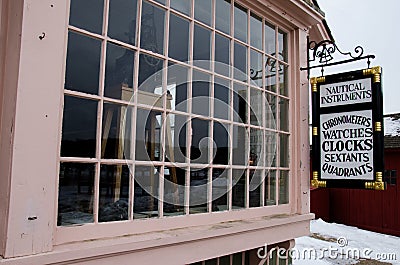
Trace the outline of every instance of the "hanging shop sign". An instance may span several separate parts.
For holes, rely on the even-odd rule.
[[[312,134],[313,151],[312,156],[313,178],[311,183],[313,187],[330,187],[359,188],[381,190],[385,190],[385,184],[382,180],[382,174],[384,169],[383,150],[383,106],[381,80],[381,66],[366,69],[327,76],[311,78],[312,98],[313,103]]]

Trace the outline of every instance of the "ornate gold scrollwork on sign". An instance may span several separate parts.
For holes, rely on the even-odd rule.
[[[313,179],[311,181],[311,186],[315,188],[322,187],[326,188],[326,181],[319,181],[318,178],[318,173],[319,172],[315,171],[313,173]]]
[[[368,69],[363,70],[363,74],[366,75],[373,75],[373,83],[379,83],[381,82],[381,78],[380,76],[381,72],[381,68],[380,66],[376,66]]]
[[[382,172],[376,172],[376,181],[374,182],[367,182],[365,183],[365,187],[366,189],[379,190],[385,190],[385,184],[382,177],[383,176]]]

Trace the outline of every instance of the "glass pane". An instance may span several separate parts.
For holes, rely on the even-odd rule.
[[[233,121],[243,123],[247,123],[248,104],[247,101],[247,87],[245,86],[234,83],[233,88],[234,86],[233,97]]]
[[[254,129],[250,129],[250,154],[249,165],[252,166],[262,166],[263,164],[263,156],[264,158],[263,151],[264,142],[263,139],[263,132],[262,130]]]
[[[170,162],[177,162],[182,163],[186,162],[186,138],[187,128],[186,130],[187,117],[173,114],[169,113],[166,117],[166,140],[165,138],[166,151],[165,149],[166,154],[165,161]]]
[[[211,259],[206,261],[205,260],[205,265],[217,265],[217,259]]]
[[[266,96],[265,111],[266,127],[272,129],[276,129],[276,125],[277,121],[276,121],[277,101],[277,97],[274,95],[267,93],[265,93]]]
[[[243,261],[242,257],[242,253],[237,253],[233,255],[233,258],[232,265],[240,265],[244,264],[241,262]]]
[[[192,113],[207,116],[209,116],[210,110],[210,79],[211,79],[210,75],[197,71],[193,71],[192,94]]]
[[[184,209],[185,180],[186,170],[182,168],[172,167],[165,167],[164,172],[164,201],[163,206],[164,216],[181,215],[185,214]]]
[[[104,4],[103,0],[84,0],[86,1],[78,0],[71,0],[70,9],[70,17],[69,24],[92,32],[100,34],[102,33],[103,19],[103,10]]]
[[[147,166],[136,166],[134,180],[135,178],[134,193],[134,219],[146,218],[157,217],[159,216],[158,206],[159,190],[159,167]]]
[[[276,205],[276,171],[272,170],[268,172],[267,171],[265,182],[265,205],[267,206],[272,205]]]
[[[93,190],[95,170],[95,164],[66,163],[60,163],[59,183],[58,214],[57,225],[61,226],[88,223],[93,222]]]
[[[210,164],[209,153],[210,144],[209,141],[209,122],[207,121],[195,118],[196,119],[192,119],[192,133],[191,156],[191,163],[196,164]]]
[[[98,218],[99,222],[106,222],[115,221],[128,220],[129,216],[129,186],[130,172],[128,166],[124,165],[102,165],[100,175],[99,198],[99,216]]]
[[[228,169],[220,169],[215,168],[213,169],[212,184],[212,211],[227,211],[228,209],[228,202],[227,195],[229,186]]]
[[[155,1],[164,5],[165,5],[165,0],[155,0]]]
[[[264,26],[264,30],[265,30],[264,34],[265,38],[265,52],[269,54],[274,56],[276,51],[275,45],[276,45],[275,26],[272,25],[266,22]]]
[[[170,0],[170,4],[171,8],[172,8],[185,14],[189,16],[190,16],[191,4],[191,0]]]
[[[215,36],[215,72],[225,76],[230,76],[230,45],[230,40],[227,38],[221,35],[216,33]]]
[[[247,82],[247,48],[239,43],[235,43],[234,48],[234,78],[243,82]]]
[[[265,166],[268,167],[276,167],[277,146],[277,134],[274,132],[266,131],[265,141],[266,147],[266,162]]]
[[[270,57],[265,57],[265,89],[269,91],[276,92],[276,65],[276,60]]]
[[[277,64],[279,65],[279,91],[281,95],[289,96],[288,95],[288,67],[285,66],[281,64]]]
[[[289,100],[281,98],[279,98],[279,108],[280,126],[280,130],[285,131],[289,131]]]
[[[183,112],[187,112],[187,99],[188,101],[187,80],[188,70],[186,67],[178,65],[179,64],[169,65],[168,71],[167,90],[167,109],[182,111]]]
[[[188,61],[189,29],[189,21],[181,18],[171,13],[170,19],[169,32],[169,50],[168,57],[181,61],[185,61],[184,62]]]
[[[109,43],[108,42],[107,49],[106,69],[105,86],[104,95],[108,97],[125,100],[126,101],[131,101],[133,94],[133,83],[134,51],[129,50],[119,46]]]
[[[261,50],[262,50],[262,19],[258,16],[252,13],[251,12],[250,23],[250,44],[255,47]]]
[[[212,21],[212,0],[195,0],[194,15],[195,19],[200,21],[208,25],[211,25]]]
[[[231,10],[231,1],[229,0],[216,0],[216,6],[215,25],[216,29],[221,31],[227,34],[230,34]]]
[[[136,41],[136,22],[137,4],[137,0],[122,0],[116,1],[114,0],[109,2],[109,12],[108,35],[110,37],[131,44],[135,45]]]
[[[289,203],[289,171],[282,171],[280,172],[279,183],[279,204],[285,204]]]
[[[136,160],[149,161],[160,161],[161,157],[161,141],[162,119],[162,113],[158,111],[152,111],[138,108],[137,111],[136,120],[137,124],[136,129],[136,147],[135,152],[136,156]]]
[[[94,159],[96,150],[97,105],[97,101],[73,97],[69,96],[65,96],[64,101],[64,107],[63,122],[61,146],[61,157],[90,157]]]
[[[213,136],[214,146],[214,154],[213,164],[220,164],[227,165],[229,160],[229,125],[224,123],[214,122]]]
[[[228,120],[230,116],[230,111],[231,107],[230,102],[230,82],[227,80],[219,78],[215,78],[214,83],[214,117],[222,119]]]
[[[287,34],[284,32],[280,30],[278,32],[278,45],[279,59],[283,59],[281,60],[287,61],[287,51],[288,53],[287,46]]]
[[[247,33],[248,27],[247,10],[243,7],[239,5],[235,4],[234,13],[234,37],[242,41],[247,43]]]
[[[109,104],[105,103],[103,110],[102,134],[101,157],[109,159],[130,159],[131,132],[131,128],[132,108],[124,106],[113,104]]]
[[[260,170],[250,170],[249,173],[249,207],[260,207],[261,205],[261,187],[263,179],[262,178],[262,171]]]
[[[139,61],[139,79],[138,81],[139,89],[145,93],[139,92],[138,99],[138,104],[145,104],[153,106],[162,107],[162,102],[161,98],[162,92],[162,78],[163,74],[162,72],[163,64],[163,60],[146,54],[140,54]]]
[[[68,37],[68,45],[66,65],[65,88],[66,89],[93,94],[97,94],[99,86],[100,61],[101,45],[101,41],[79,34],[73,32],[69,32]]]
[[[280,134],[280,166],[283,167],[289,167],[289,161],[290,160],[289,153],[289,135],[284,134]]]
[[[146,1],[143,1],[141,23],[141,48],[147,49],[156,53],[162,54],[164,53],[163,49],[164,41],[164,29],[165,11],[151,4]]]
[[[225,257],[220,257],[219,260],[219,265],[230,265],[230,256],[223,256]]]
[[[189,209],[190,214],[203,213],[208,211],[207,208],[208,197],[207,193],[208,189],[207,187],[209,171],[207,168],[201,169],[191,168],[190,175],[190,211]]]
[[[244,208],[245,206],[246,194],[246,170],[244,169],[233,169],[232,172],[232,209]]]
[[[248,158],[246,150],[248,136],[247,135],[246,129],[245,127],[237,126],[233,126],[232,147],[232,159],[233,164],[238,165],[247,165],[248,161]]]
[[[263,58],[262,54],[257,52],[253,50],[251,50],[250,55],[250,69],[249,73],[250,73],[251,84],[262,88],[263,84]]]
[[[262,109],[263,103],[263,94],[261,90],[253,88],[250,88],[250,122],[252,125],[259,126],[263,126],[263,107]]]
[[[211,31],[196,24],[195,23],[194,30],[194,34],[193,55],[194,65],[208,69],[210,68],[211,52]],[[198,61],[200,62],[195,62]]]

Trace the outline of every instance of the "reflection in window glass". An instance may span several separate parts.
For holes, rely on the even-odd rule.
[[[253,125],[258,126],[262,126],[263,118],[263,109],[262,107],[263,101],[262,99],[263,95],[260,89],[250,88],[250,108],[251,106],[250,113],[250,123]]]
[[[229,88],[231,83],[227,80],[219,78],[215,78],[214,83],[214,117],[217,118],[228,120],[230,115],[230,92]]]
[[[265,63],[265,89],[269,91],[276,92],[276,74],[277,68],[276,70],[277,63],[276,65],[276,60],[268,56],[264,58],[266,59]]]
[[[103,19],[103,10],[104,4],[103,0],[84,0],[86,1],[78,0],[71,0],[70,9],[70,17],[69,24],[92,32],[100,34],[102,33]]]
[[[186,126],[187,118],[183,116],[169,113],[166,117],[166,121],[165,126],[166,126],[165,147],[166,148],[165,153],[165,161],[170,162],[175,162],[182,163],[186,162]]]
[[[216,0],[216,6],[215,25],[216,29],[221,31],[227,34],[230,34],[230,30],[231,26],[230,27],[231,17],[231,1],[229,0]]]
[[[251,84],[255,86],[262,87],[263,85],[263,58],[262,54],[251,49],[250,54],[250,74]]]
[[[124,165],[102,165],[100,175],[99,198],[99,213],[98,222],[104,222],[128,220],[129,216],[129,183],[130,175],[128,166]]]
[[[231,52],[230,45],[230,40],[227,38],[221,35],[216,33],[215,36],[215,68],[215,72],[225,76],[230,76],[230,71],[229,67],[230,63],[230,56]]]
[[[174,167],[164,167],[164,201],[163,206],[164,216],[183,215],[184,211],[185,179],[186,170],[182,168]]]
[[[279,204],[285,204],[289,203],[289,171],[282,171],[280,172],[279,183]]]
[[[155,1],[164,5],[165,5],[165,0],[153,0]]]
[[[265,120],[266,122],[265,127],[268,128],[272,129],[276,129],[277,120],[276,119],[276,115],[277,107],[276,109],[277,103],[277,97],[274,95],[267,93],[266,92],[266,97],[265,116]]]
[[[57,225],[61,226],[88,223],[93,222],[93,191],[95,168],[95,164],[65,163],[60,164],[59,182],[58,213]]]
[[[262,171],[260,170],[250,170],[249,173],[249,207],[260,207],[261,205],[261,187],[263,179],[262,178]]]
[[[272,205],[276,205],[276,171],[272,170],[271,169],[268,173],[267,171],[265,182],[265,205],[267,206]]]
[[[263,143],[264,145],[263,136],[263,131],[261,130],[251,128],[250,131],[250,154],[249,165],[252,166],[262,166],[263,164]]]
[[[287,34],[284,32],[280,30],[278,32],[278,46],[279,58],[285,60],[283,61],[287,61]]]
[[[247,48],[244,46],[240,44],[235,42],[234,49],[234,75],[235,79],[236,79],[243,82],[247,82]]]
[[[279,98],[279,108],[280,126],[280,130],[285,131],[289,131],[289,100],[281,98]]]
[[[169,49],[168,56],[171,58],[182,61],[188,61],[189,39],[189,21],[181,18],[173,14],[170,15],[169,36]]]
[[[201,115],[208,116],[210,111],[210,102],[209,104],[210,96],[210,75],[197,71],[193,71],[192,94],[192,113]]]
[[[171,8],[172,8],[183,13],[184,14],[190,16],[191,4],[191,0],[170,0],[170,4]]]
[[[247,10],[239,5],[235,4],[234,13],[234,37],[242,41],[247,43],[247,33],[248,25],[247,14]]]
[[[137,0],[122,0],[118,1],[110,1],[109,6],[108,36],[115,39],[131,44],[135,45],[136,31],[136,20]],[[81,0],[80,2],[86,2]]]
[[[279,65],[279,91],[281,95],[289,96],[288,95],[288,67],[281,64],[277,64]]]
[[[246,170],[244,169],[233,169],[232,172],[232,209],[244,208],[245,206],[246,194]]]
[[[250,40],[250,44],[255,47],[261,50],[262,50],[262,19],[258,16],[252,13],[251,12],[250,23],[250,35],[251,33]]]
[[[276,50],[275,46],[276,44],[275,27],[272,25],[266,22],[264,27],[265,33],[264,31],[265,41],[265,52],[272,55],[275,55]]]
[[[66,89],[93,94],[97,94],[99,86],[100,61],[101,45],[101,41],[79,34],[73,32],[69,32],[68,37],[68,44],[66,65],[65,88]],[[83,61],[82,58],[86,58]]]
[[[193,56],[194,64],[200,67],[202,67],[208,69],[210,68],[211,52],[211,31],[207,29],[196,24],[195,23],[194,30]],[[195,62],[197,61],[202,61],[200,62]]]
[[[124,106],[113,104],[106,104],[105,102],[103,110],[102,132],[101,155],[102,158],[113,159],[130,159],[131,130],[131,126],[132,108]]]
[[[207,164],[210,162],[209,159],[209,122],[207,121],[195,118],[196,119],[192,119],[192,134],[191,153],[190,157],[191,159],[191,163],[196,164]]]
[[[233,121],[243,123],[247,123],[247,115],[248,109],[247,111],[248,106],[247,99],[247,87],[245,86],[234,83],[233,88],[234,86],[233,97]]]
[[[242,265],[243,260],[242,256],[244,255],[241,253],[235,253],[233,256],[232,265]]]
[[[136,147],[135,152],[136,156],[136,160],[149,161],[159,161],[161,158],[161,135],[162,113],[158,111],[152,111],[138,108],[137,111],[136,123],[140,126],[136,126]]]
[[[88,157],[95,158],[96,144],[97,108],[98,103],[96,101],[68,96],[65,96],[64,101],[64,107],[63,122],[61,146],[61,157]]]
[[[188,70],[186,67],[176,64],[172,64],[174,65],[169,65],[168,71],[167,90],[167,109],[176,110],[184,112],[187,112],[187,102],[188,98],[187,91],[187,80]]]
[[[133,209],[134,215],[134,219],[146,218],[159,217],[158,207],[159,187],[159,167],[147,166],[135,166],[135,170],[134,201]]]
[[[194,15],[195,19],[204,23],[211,26],[212,20],[212,16],[211,18],[212,12],[212,0],[195,0]]]
[[[220,123],[218,122],[214,122],[213,134],[214,146],[214,154],[215,156],[213,160],[213,164],[220,164],[227,165],[229,160],[229,125]]]
[[[276,133],[274,132],[266,131],[265,141],[266,149],[266,158],[265,166],[268,167],[276,167],[277,138],[278,138]]]
[[[144,54],[140,54],[139,61],[139,80],[138,85],[140,90],[151,93],[147,95],[150,97],[153,96],[155,100],[159,99],[152,94],[162,95],[162,76],[163,60],[150,55]],[[142,101],[139,97],[138,102],[140,104],[149,104],[153,106],[154,103],[150,100],[150,102],[147,102],[145,97],[146,93],[143,93],[144,97]],[[160,103],[162,108],[162,101],[161,103]]]
[[[140,39],[141,47],[142,48],[161,54],[165,53],[163,50],[164,40],[164,29],[165,11],[151,4],[146,1],[143,1],[141,23],[141,35]]]
[[[289,163],[290,159],[289,154],[289,135],[284,134],[280,134],[280,166],[283,167],[289,167]]]
[[[208,182],[208,178],[209,172],[208,168],[202,169],[191,168],[190,175],[190,206],[189,210],[190,214],[203,213],[208,211],[207,206],[208,196],[207,198]]]
[[[212,183],[212,211],[224,211],[228,210],[228,202],[227,195],[229,186],[228,179],[228,169],[220,169],[214,168],[213,170]]]
[[[134,55],[134,51],[129,50],[119,46],[109,43],[108,42],[107,48],[106,73],[104,95],[108,97],[125,100],[126,101],[131,101],[133,94],[133,75]]]
[[[247,165],[248,161],[248,158],[246,150],[247,140],[248,136],[247,135],[246,128],[241,126],[233,126],[232,145],[232,159],[233,164],[238,165]]]

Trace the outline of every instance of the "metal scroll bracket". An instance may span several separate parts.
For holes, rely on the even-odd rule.
[[[375,59],[375,55],[364,55],[364,50],[361,46],[357,46],[354,50],[354,53],[350,52],[342,52],[338,47],[334,41],[328,40],[324,40],[318,43],[314,41],[309,41],[309,38],[307,38],[307,67],[301,67],[300,69],[301,71],[308,70],[308,80],[310,76],[310,70],[316,68],[321,68],[321,75],[324,76],[324,68],[326,67],[348,63],[361,60],[367,60],[367,65],[370,69],[370,60]],[[350,57],[350,58],[339,61],[334,62],[334,58],[333,56],[336,52],[341,54],[341,55]],[[317,62],[317,65],[310,65],[314,62]]]

